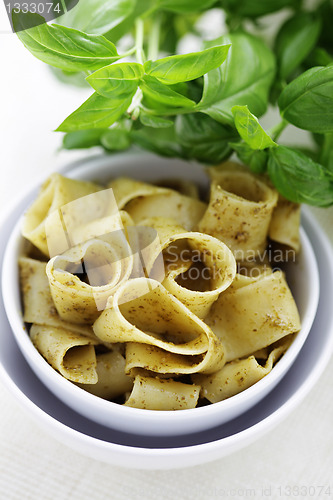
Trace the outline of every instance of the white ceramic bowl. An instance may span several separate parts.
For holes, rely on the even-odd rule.
[[[13,230],[7,245],[3,263],[2,276],[2,286],[4,303],[8,318],[21,352],[37,376],[57,397],[74,410],[95,422],[114,429],[139,435],[162,436],[184,435],[206,430],[232,420],[247,411],[265,397],[281,380],[293,364],[309,334],[317,310],[319,295],[319,278],[316,258],[305,231],[301,230],[302,250],[299,261],[287,268],[287,277],[299,309],[302,323],[302,328],[289,349],[269,374],[253,386],[230,399],[204,407],[174,412],[170,411],[165,412],[144,410],[122,406],[99,398],[86,392],[65,379],[47,363],[33,346],[24,328],[18,280],[18,271],[17,260],[22,248],[22,239],[20,235],[21,220],[19,220]],[[69,177],[86,180],[106,181],[119,175],[127,175],[141,180],[152,181],[168,177],[173,178],[189,179],[206,186],[208,181],[202,168],[198,165],[181,161],[158,158],[152,155],[124,154],[112,157],[97,157],[73,165],[64,172]],[[28,196],[30,202],[35,198],[37,189]]]

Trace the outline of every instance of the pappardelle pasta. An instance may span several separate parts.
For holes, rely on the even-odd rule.
[[[181,410],[218,402],[232,397],[256,383],[270,372],[290,345],[301,326],[297,307],[283,271],[274,267],[276,262],[268,250],[275,243],[282,261],[299,251],[299,207],[281,198],[265,179],[250,173],[238,164],[229,162],[210,170],[211,181],[209,198],[200,200],[198,188],[192,182],[166,180],[157,185],[123,177],[112,180],[107,186],[75,180],[54,173],[42,187],[38,197],[26,213],[22,232],[27,241],[25,255],[19,258],[20,278],[24,315],[32,342],[47,362],[65,378],[91,394],[125,406],[154,410]]]

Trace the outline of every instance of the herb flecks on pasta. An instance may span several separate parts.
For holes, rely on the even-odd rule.
[[[235,254],[237,260],[247,260],[249,252],[259,255],[264,252],[267,242],[267,236],[274,207],[277,203],[278,193],[263,182],[248,172],[226,170],[214,175],[212,182],[210,200],[207,210],[198,225],[198,230],[216,237],[225,242]]]
[[[164,179],[159,186],[121,176],[105,186],[71,179],[55,174],[43,185],[39,195],[25,215],[23,235],[30,243],[25,255],[19,258],[20,278],[24,315],[32,342],[47,362],[65,378],[94,395],[123,405],[150,410],[177,410],[194,408],[198,405],[218,402],[231,397],[253,385],[269,373],[287,349],[301,326],[297,308],[283,271],[274,269],[277,260],[268,250],[274,245],[290,260],[290,252],[295,257],[299,249],[299,206],[283,199],[264,177],[251,174],[239,165],[229,162],[215,169],[210,169],[211,183],[209,201],[200,199],[198,189],[193,183]]]

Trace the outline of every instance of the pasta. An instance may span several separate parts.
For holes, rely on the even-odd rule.
[[[269,228],[269,237],[273,240],[286,246],[299,253],[300,245],[299,227],[300,225],[300,205],[289,201],[285,199],[280,195],[276,206],[273,212]]]
[[[129,391],[131,391],[133,387],[133,379],[125,373],[125,359],[119,350],[112,346],[111,351],[96,355],[96,363],[97,383],[82,384],[78,384],[87,391],[95,395],[104,399],[114,399]]]
[[[250,387],[260,380],[272,370],[274,364],[278,359],[286,350],[290,344],[291,339],[287,336],[280,345],[273,348],[267,357],[263,356],[258,352],[244,359],[239,359],[229,362],[219,371],[211,375],[203,377],[199,374],[192,377],[195,383],[199,384],[201,388],[201,392],[202,396],[212,403],[218,402],[235,395]],[[263,365],[258,362],[259,358],[262,361],[264,357],[266,363]]]
[[[61,219],[59,216],[59,209],[73,200],[84,197],[101,189],[100,187],[93,183],[74,180],[66,178],[57,173],[52,175],[44,184],[38,197],[29,209],[26,214],[22,231],[23,236],[33,243],[45,256],[50,256],[49,247],[50,242],[57,241],[63,232]],[[52,227],[53,235],[46,235],[46,225],[52,218]]]
[[[157,217],[144,220],[142,223],[157,230],[160,243],[159,251],[164,251],[169,264],[166,268],[166,275],[162,285],[200,318],[204,318],[220,293],[227,289],[234,279],[236,271],[236,263],[232,253],[226,245],[216,238],[197,232],[188,232],[171,219]],[[191,281],[198,285],[200,274],[207,289],[201,286],[201,290],[196,289],[190,290]],[[201,270],[195,269],[195,264],[201,264]],[[183,275],[184,271],[189,271],[187,275]],[[181,264],[172,266],[176,262]],[[186,265],[188,259],[190,266]],[[151,260],[155,261],[154,256]],[[178,280],[181,276],[182,281]]]
[[[226,359],[229,361],[246,356],[273,343],[283,337],[300,329],[300,321],[298,311],[282,271],[278,271],[262,276],[243,286],[235,286],[220,296],[213,306],[209,315],[205,320],[222,342],[226,350]]]
[[[46,267],[46,273],[48,278],[53,300],[58,313],[62,319],[75,323],[86,323],[91,324],[98,317],[99,311],[104,310],[108,297],[115,291],[122,281],[127,280],[132,273],[133,263],[133,257],[128,251],[126,238],[118,233],[117,241],[112,245],[101,239],[93,239],[83,244],[72,248],[60,256],[56,256],[49,261]],[[77,275],[87,275],[87,283]]]
[[[24,315],[32,342],[46,361],[66,379],[95,396],[131,407],[150,410],[177,410],[194,408],[198,405],[220,402],[248,388],[270,373],[301,327],[298,311],[283,271],[272,267],[275,262],[267,251],[268,238],[295,253],[299,251],[299,207],[280,198],[264,178],[251,174],[242,166],[229,162],[210,171],[211,183],[209,204],[200,199],[198,189],[194,184],[176,180],[164,180],[159,186],[124,177],[115,178],[105,187],[93,183],[71,180],[54,173],[42,187],[40,194],[25,215],[23,235],[32,245],[32,251],[19,259],[20,278]]]
[[[184,195],[188,196],[192,198],[198,199],[200,198],[199,193],[199,189],[197,185],[193,182],[177,179],[168,179],[157,182],[157,186],[163,187],[170,188]]]
[[[213,371],[225,363],[223,347],[217,338],[208,327],[158,282],[150,279],[140,278],[125,283],[112,298],[108,308],[103,311],[93,326],[96,336],[107,342],[127,342],[132,354],[126,353],[127,367],[128,372],[132,367],[142,367],[160,373],[192,373],[196,371]]]
[[[138,223],[154,214],[155,217],[173,218],[182,226],[188,230],[192,230],[201,218],[207,206],[198,199],[183,195],[173,190],[159,187],[125,178],[120,178],[108,184],[113,190],[119,209],[125,208],[127,212],[131,215],[134,221]]]
[[[177,410],[194,408],[197,403],[200,391],[200,386],[194,385],[190,385],[175,381],[137,375],[134,381],[134,387],[125,405],[137,408],[155,410]]]
[[[198,230],[216,237],[224,241],[235,254],[237,260],[246,260],[249,254],[261,254],[265,250],[268,231],[274,207],[276,206],[278,197],[277,192],[270,188],[266,183],[247,172],[226,170],[220,172],[212,182],[211,189],[210,202],[206,211],[198,225]]]
[[[66,378],[71,381],[92,384],[97,383],[98,378],[96,371],[96,358],[95,351],[93,346],[99,343],[98,341],[66,329],[33,324],[30,330],[30,336],[33,343],[50,364],[62,374]]]
[[[24,313],[23,319],[27,323],[33,323],[37,324],[63,328],[75,332],[94,338],[94,334],[91,326],[67,322],[61,319],[52,299],[49,284],[46,273],[46,263],[33,259],[22,257],[19,259],[20,273],[21,289],[23,297]]]

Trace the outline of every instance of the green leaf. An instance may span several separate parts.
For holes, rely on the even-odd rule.
[[[244,142],[249,145],[252,149],[256,150],[260,150],[276,146],[277,145],[269,136],[260,125],[257,118],[250,112],[247,106],[233,106],[232,111],[236,128]]]
[[[25,31],[19,31],[17,35],[26,48],[36,57],[46,63],[64,70],[69,71],[94,70],[116,61],[120,58],[114,45],[102,36],[98,35],[89,35],[76,30],[58,25],[49,25],[45,23]],[[28,15],[41,17],[36,14],[13,14],[13,21],[16,28],[23,22],[24,16]]]
[[[207,9],[213,6],[216,2],[216,0],[159,0],[159,7],[173,12],[183,14],[181,13],[186,13],[199,12],[203,10]]]
[[[255,173],[262,174],[260,173],[265,173],[268,159],[268,152],[263,150],[254,150],[244,142],[239,142],[235,143],[229,143],[232,148],[236,153],[239,159]]]
[[[177,46],[180,35],[176,19],[176,14],[171,12],[165,11],[161,17],[160,15],[160,27],[159,46],[160,52],[168,54],[173,54],[177,53]]]
[[[195,106],[195,102],[172,89],[172,87],[166,85],[160,82],[155,78],[147,75],[141,80],[140,85],[143,95],[148,97],[161,104],[173,107],[180,107],[184,108],[191,107]]]
[[[128,92],[124,92],[111,98],[106,98],[96,93],[96,92],[75,111],[64,120],[57,130],[58,131],[68,132],[78,130],[108,127],[117,121],[120,117],[127,109],[131,102],[135,92],[132,88]]]
[[[63,148],[68,150],[75,149],[88,148],[100,145],[100,139],[101,135],[105,132],[105,129],[95,129],[91,130],[86,130],[70,132],[66,134],[63,138]]]
[[[261,116],[266,111],[269,91],[275,72],[275,60],[273,54],[264,42],[252,35],[241,32],[236,32],[224,36],[210,43],[214,44],[219,43],[232,43],[226,62],[220,67],[209,72],[204,78],[204,87],[202,99],[198,105],[198,109],[220,122],[233,125],[233,119],[231,108],[236,105],[247,105],[252,113],[257,116]]]
[[[319,156],[318,151],[316,151],[308,147],[304,146],[296,145],[294,145],[289,147],[304,154],[314,161],[317,162],[321,163],[324,167],[325,165],[321,159],[319,159]]]
[[[143,149],[144,149],[159,155],[169,157],[183,157],[182,147],[178,143],[173,126],[165,129],[161,129],[143,128],[139,130],[133,130],[130,132],[130,136],[133,142]]]
[[[140,120],[143,125],[148,127],[157,128],[167,128],[174,125],[172,120],[168,120],[157,116],[152,115],[141,110],[140,113]]]
[[[125,62],[123,63],[113,64],[104,67],[96,71],[86,78],[89,83],[90,83],[96,80],[106,80],[110,79],[121,80],[138,80],[144,76],[144,72],[143,65],[133,62]]]
[[[62,70],[58,68],[50,66],[49,68],[52,73],[60,82],[71,85],[77,87],[85,88],[89,88],[88,84],[85,79],[86,75],[83,71],[77,72],[70,71],[72,72]]]
[[[116,128],[112,128],[107,131],[102,135],[101,139],[101,143],[105,149],[112,151],[116,151],[125,150],[129,148],[131,143],[129,136],[128,131],[121,129]]]
[[[178,142],[180,143],[188,159],[194,159],[203,163],[215,165],[229,157],[231,153],[231,149],[229,145],[229,141],[237,137],[235,130],[224,126],[209,117],[199,113],[198,114],[180,115],[176,118],[176,125],[175,129]]]
[[[312,66],[326,66],[333,63],[333,55],[331,54],[326,50],[322,48],[318,47],[316,47],[311,53],[307,59],[306,61],[307,65]]]
[[[114,64],[101,68],[86,78],[87,82],[100,94],[106,97],[112,97],[114,93],[119,91],[124,88],[136,90],[138,86],[140,78],[144,75],[143,66],[137,63],[117,63],[119,64]]]
[[[333,173],[333,133],[328,133],[330,134],[325,134],[320,156],[320,162],[325,166]]]
[[[236,139],[236,134],[235,130],[223,126],[206,116],[197,114],[184,115],[186,116],[179,115],[176,120],[175,126],[162,129],[146,127],[138,130],[132,129],[130,133],[133,142],[142,148],[159,155],[170,157],[178,157],[186,159],[194,160],[211,165],[220,163],[230,155],[231,149],[228,144],[229,139]]]
[[[333,5],[331,0],[324,0],[315,8],[322,21],[322,27],[319,41],[319,45],[325,49],[332,54],[333,40],[332,22],[333,10]]]
[[[115,43],[127,34],[131,33],[134,27],[135,22],[138,18],[143,17],[145,13],[153,8],[155,0],[137,0],[134,8],[130,15],[127,17],[119,24],[104,34],[106,38],[114,42]]]
[[[214,68],[218,67],[223,63],[227,56],[230,45],[218,45],[199,52],[192,53],[181,55],[177,55],[171,56],[154,61],[147,61],[144,66],[146,73],[156,78],[163,83],[167,84],[171,84],[193,80],[203,75]]]
[[[223,7],[232,14],[232,16],[255,18],[275,12],[284,8],[298,8],[302,0],[223,0]]]
[[[278,102],[281,114],[287,121],[298,127],[312,132],[323,133],[333,132],[333,66],[315,67],[308,70],[301,75],[286,86],[279,97]]]
[[[79,2],[76,6],[60,18],[60,24],[70,27],[92,34],[103,34],[116,27],[131,14],[136,4],[136,0],[84,0]]]
[[[320,164],[315,162],[304,154],[284,146],[280,146],[269,150],[268,171],[270,177],[274,185],[285,198],[297,203],[306,203],[312,205],[324,207],[333,204],[333,174],[331,173]]]
[[[279,70],[279,74],[282,79],[286,79],[299,65],[307,56],[316,44],[320,33],[321,23],[320,18],[311,13],[305,12],[303,13],[298,13],[293,17],[285,22],[282,26],[277,36],[275,44],[275,50],[277,55]]]

